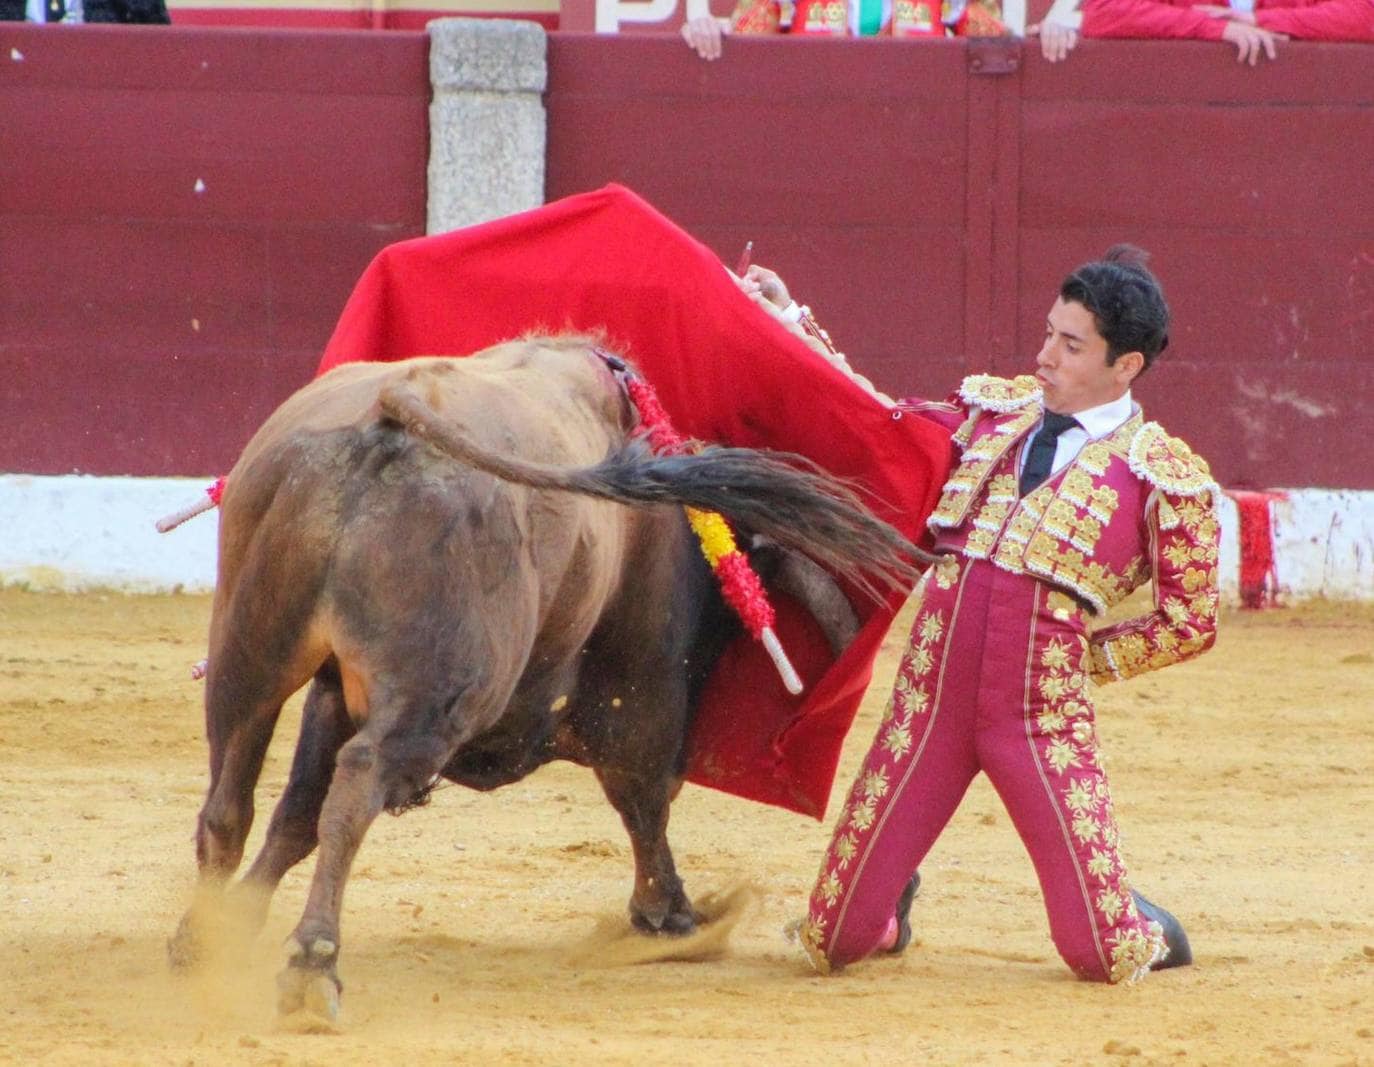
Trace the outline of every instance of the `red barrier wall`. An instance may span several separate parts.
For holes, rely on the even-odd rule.
[[[746,239],[755,240],[754,260],[779,269],[861,368],[890,390],[942,395],[968,370],[1029,370],[1059,281],[1070,268],[1124,239],[1150,249],[1176,315],[1168,356],[1136,390],[1150,414],[1203,450],[1226,485],[1374,487],[1364,394],[1374,369],[1374,128],[1374,51],[1362,46],[1288,44],[1275,63],[1240,69],[1229,46],[1203,43],[1085,42],[1067,63],[1050,66],[1031,48],[1008,55],[962,42],[728,40],[722,60],[703,64],[676,40],[561,34],[550,40],[549,197],[617,180],[636,189],[733,263]]]
[[[513,18],[536,22],[549,31],[559,28],[558,8],[536,0],[511,0],[508,10],[500,10],[505,4],[488,0],[433,0],[399,6],[388,4],[362,4],[347,0],[326,0],[302,5],[290,0],[243,0],[242,6],[196,6],[198,0],[169,4],[170,17],[176,26],[317,29],[392,30],[423,31],[431,20],[450,17]]]
[[[376,250],[424,231],[428,96],[427,39],[423,34],[214,30],[167,27],[52,27],[5,24],[0,36],[0,471],[117,474],[215,473],[228,468],[254,428],[287,393],[309,378],[352,285]]]
[[[1150,413],[1201,448],[1227,485],[1374,487],[1362,426],[1364,385],[1374,368],[1374,190],[1366,175],[1374,150],[1374,66],[1365,47],[1288,44],[1275,64],[1238,69],[1229,47],[1199,43],[1085,42],[1066,65],[1048,66],[1033,50],[954,42],[730,40],[720,62],[701,63],[674,36],[550,37],[548,196],[555,197],[617,180],[634,188],[734,263],[745,240],[755,240],[755,260],[779,268],[860,366],[890,390],[943,394],[970,370],[1016,371],[1030,366],[1057,283],[1068,268],[1122,239],[1150,248],[1176,313],[1174,345],[1138,390]],[[224,471],[269,408],[309,376],[352,283],[378,247],[424,230],[426,42],[421,34],[15,26],[0,30],[0,472],[164,474]]]

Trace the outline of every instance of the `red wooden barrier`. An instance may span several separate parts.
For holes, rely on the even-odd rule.
[[[199,474],[227,470],[253,428],[292,389],[309,378],[354,280],[382,245],[424,232],[428,100],[427,39],[424,34],[213,30],[158,27],[51,27],[8,24],[0,33],[0,470],[39,473]]]
[[[1238,69],[1230,47],[1202,43],[1087,42],[1064,64],[1050,66],[1031,46],[1008,57],[959,42],[730,39],[721,60],[703,64],[676,40],[644,35],[614,39],[562,33],[550,41],[549,197],[614,180],[629,184],[710,244],[730,264],[751,238],[755,261],[778,267],[860,366],[890,390],[942,394],[970,369],[1011,373],[1030,367],[1059,281],[1071,267],[1126,239],[1150,249],[1175,313],[1174,344],[1137,390],[1149,413],[1202,449],[1227,485],[1374,487],[1364,395],[1374,368],[1374,186],[1367,174],[1374,150],[1374,52],[1362,46],[1288,44],[1276,63]]]
[[[861,367],[890,390],[943,394],[969,369],[1012,372],[1030,366],[1057,283],[1068,268],[1122,239],[1150,248],[1176,313],[1174,345],[1138,390],[1151,414],[1204,450],[1227,485],[1373,487],[1362,399],[1374,365],[1374,190],[1365,173],[1374,154],[1374,68],[1367,47],[1287,44],[1277,63],[1242,70],[1225,45],[1088,41],[1064,65],[1048,66],[1032,48],[936,42],[730,40],[719,63],[702,63],[671,35],[550,37],[548,194],[551,198],[618,180],[634,188],[733,263],[749,238],[757,261],[778,267]],[[12,25],[0,29],[0,471],[160,474],[222,472],[268,409],[309,376],[352,283],[376,248],[424,229],[426,42],[422,35]]]

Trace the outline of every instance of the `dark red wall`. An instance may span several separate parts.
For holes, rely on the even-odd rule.
[[[1366,442],[1366,395],[1374,367],[1374,52],[1363,46],[1288,44],[1275,63],[1240,69],[1229,46],[1201,43],[1087,42],[1064,64],[1049,66],[1031,47],[1008,56],[967,50],[964,42],[728,40],[722,60],[703,64],[676,40],[561,35],[550,42],[549,197],[617,180],[634,187],[733,264],[745,240],[755,240],[755,260],[779,268],[859,366],[890,390],[942,395],[968,371],[1016,372],[1030,368],[1058,283],[1071,267],[1123,239],[1150,249],[1175,313],[1174,343],[1136,391],[1150,414],[1203,450],[1226,485],[1374,487],[1374,450]],[[1011,73],[992,74],[1004,57],[1018,63]]]
[[[349,290],[368,261],[384,244],[424,232],[428,96],[427,39],[423,34],[220,30],[155,27],[50,27],[0,23],[0,353],[0,471],[43,473],[207,474],[227,469],[253,429],[285,395],[310,376]]]
[[[961,42],[729,40],[723,60],[703,64],[672,35],[550,37],[548,196],[552,198],[617,180],[632,186],[733,263],[748,238],[759,262],[779,267],[859,366],[890,390],[943,394],[968,370],[1016,371],[1030,366],[1048,307],[1064,271],[1121,239],[1149,247],[1177,314],[1173,346],[1138,389],[1151,414],[1198,445],[1228,485],[1374,487],[1363,394],[1374,367],[1374,53],[1362,46],[1288,44],[1275,64],[1239,69],[1226,45],[1088,41],[1065,65],[1048,66],[1033,52]],[[272,405],[308,378],[353,281],[378,247],[424,230],[427,88],[426,39],[420,34],[6,25],[0,39],[0,471],[161,474],[223,471]]]

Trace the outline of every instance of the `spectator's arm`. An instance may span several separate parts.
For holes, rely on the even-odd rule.
[[[1255,12],[1255,24],[1266,30],[1306,40],[1374,43],[1374,0],[1319,0],[1315,3],[1304,3],[1300,0],[1269,0],[1265,7]]]
[[[1086,37],[1110,38],[1222,40],[1227,25],[1226,21],[1203,12],[1153,0],[1086,0],[1083,9],[1082,35]]]

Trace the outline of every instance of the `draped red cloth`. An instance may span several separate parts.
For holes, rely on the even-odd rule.
[[[707,441],[798,452],[863,485],[874,510],[916,541],[949,467],[949,432],[918,418],[896,416],[741,295],[716,256],[629,190],[613,185],[513,216],[439,236],[404,241],[380,251],[358,282],[322,357],[318,374],[347,361],[400,359],[418,355],[465,355],[533,330],[604,332],[611,347],[630,358],[653,386],[678,432]],[[854,597],[863,627],[857,640],[834,662],[815,624],[784,597],[774,594],[779,637],[807,686],[800,698],[788,695],[763,648],[745,636],[727,649],[706,688],[691,741],[688,780],[820,818],[824,815],[842,743],[870,678],[873,660],[901,597],[882,605]]]
[[[1288,499],[1283,492],[1234,490],[1228,490],[1228,494],[1237,504],[1240,554],[1239,587],[1243,607],[1258,609],[1274,603],[1277,592],[1277,577],[1274,554],[1274,534],[1272,520],[1272,506],[1274,501]]]

